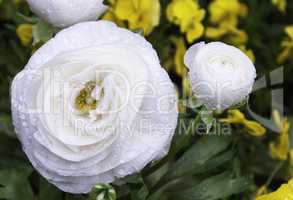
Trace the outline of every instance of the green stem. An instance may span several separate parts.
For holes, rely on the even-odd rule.
[[[273,171],[267,180],[265,184],[265,186],[269,186],[276,175],[283,166],[285,162],[286,161],[280,161],[275,167]]]

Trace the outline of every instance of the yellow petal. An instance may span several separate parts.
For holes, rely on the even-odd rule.
[[[186,47],[185,42],[183,38],[180,38],[172,37],[171,40],[174,44],[176,48],[176,50],[174,58],[175,68],[176,73],[181,77],[184,77],[186,75],[187,71],[185,66],[183,62],[183,59],[186,51]]]
[[[245,127],[251,135],[259,137],[264,135],[266,131],[266,129],[260,124],[254,121],[246,120],[245,119],[244,125]]]
[[[133,1],[125,0],[117,0],[116,3],[115,9],[114,11],[117,17],[123,20],[126,20],[133,15],[136,11],[135,5],[134,5]]]
[[[186,33],[186,35],[188,42],[191,42],[198,38],[202,36],[204,28],[201,22],[204,19],[205,15],[205,11],[204,9],[200,9],[200,7],[197,1],[193,0],[173,0],[172,2],[168,4],[166,12],[167,18],[169,21],[175,24],[180,26],[180,30],[182,33]]]
[[[248,9],[246,5],[242,3],[240,3],[239,6],[239,15],[242,17],[246,17],[248,13]]]
[[[206,37],[214,39],[218,39],[223,36],[223,35],[227,33],[227,30],[221,28],[207,27],[206,30],[206,34],[205,32]]]
[[[291,52],[292,52],[291,48],[286,47],[286,48],[283,49],[281,53],[277,56],[277,62],[280,64],[284,63],[290,56]]]
[[[236,45],[246,44],[245,43],[247,42],[248,38],[248,37],[245,31],[239,29],[235,27],[231,30],[232,35],[229,38],[232,43]]]
[[[220,122],[229,123],[243,123],[244,119],[245,121],[245,117],[244,115],[241,111],[237,109],[232,109],[234,110],[229,110],[228,113],[228,117],[224,119],[220,119]]]
[[[222,21],[224,21],[231,16],[241,16],[246,15],[247,11],[247,8],[244,7],[244,4],[242,4],[237,0],[215,0],[209,5],[210,19],[211,22],[216,24]]]
[[[292,41],[293,39],[293,25],[285,27],[285,31],[288,36],[289,36]]]
[[[118,19],[113,11],[109,9],[102,17],[103,20],[106,20],[114,22],[120,27],[126,27],[126,26],[122,20]]]
[[[272,2],[280,11],[285,12],[286,11],[287,1],[288,0],[272,0]]]
[[[270,149],[270,153],[273,158],[281,160],[285,160],[287,159],[290,148],[289,145],[289,132],[290,124],[287,118],[283,119],[281,119],[280,114],[279,115],[278,111],[274,110],[273,113],[273,118],[277,126],[280,130],[280,134],[277,141],[273,142],[272,141],[269,145]]]
[[[199,38],[203,35],[204,31],[204,27],[201,23],[197,23],[192,27],[194,28],[189,29],[187,32],[187,40],[190,44],[191,43],[195,40]]]
[[[281,135],[280,141],[276,143],[277,142],[271,142],[269,145],[270,153],[272,157],[272,158],[280,160],[286,160],[288,156],[289,147],[289,143],[287,138],[283,139],[281,139],[282,137]]]
[[[133,30],[136,29],[142,29],[144,30],[144,34],[147,35],[151,33],[154,28],[155,27],[159,24],[160,18],[160,4],[159,0],[117,0],[113,6],[115,16],[119,19],[121,20],[125,20],[128,22],[129,28]]]
[[[283,184],[277,191],[264,195],[257,197],[256,200],[293,200],[293,182],[291,179],[288,184]]]

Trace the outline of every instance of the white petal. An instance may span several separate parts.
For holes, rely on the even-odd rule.
[[[186,68],[190,68],[194,60],[196,55],[202,46],[203,47],[205,44],[205,42],[201,42],[197,43],[193,45],[187,50],[185,55],[184,58],[184,64],[188,67]]]

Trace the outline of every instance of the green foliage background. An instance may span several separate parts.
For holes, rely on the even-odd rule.
[[[198,123],[202,120],[190,111],[180,116],[180,123],[170,151],[167,157],[160,161],[149,165],[140,173],[123,179],[121,183],[113,184],[118,199],[146,200],[179,200],[203,200],[226,199],[240,200],[252,199],[257,188],[265,183],[268,179],[272,178],[270,189],[276,189],[281,183],[285,182],[293,176],[292,168],[288,162],[280,162],[270,158],[267,146],[269,141],[276,137],[275,133],[268,131],[266,137],[258,138],[247,135],[242,127],[234,126],[232,136],[203,136],[195,135],[182,124],[189,125],[193,123]],[[111,186],[106,185],[94,191],[95,195],[72,195],[63,193],[45,180],[33,169],[24,154],[14,132],[11,120],[9,93],[10,84],[14,76],[25,66],[32,52],[32,48],[22,46],[16,34],[16,27],[23,23],[36,23],[34,30],[34,42],[37,47],[59,31],[42,22],[38,22],[37,18],[33,16],[25,2],[20,1],[17,6],[10,0],[0,0],[0,199],[23,200],[62,200],[95,199],[98,194],[105,193],[105,199],[113,199],[117,197],[108,192]],[[281,13],[273,6],[269,0],[244,0],[249,9],[249,15],[241,21],[241,27],[245,29],[249,36],[248,47],[255,52],[258,76],[260,77],[279,67],[275,60],[281,50],[280,43],[285,36],[284,27],[293,23],[293,1],[289,0],[286,13]],[[173,55],[176,50],[166,35],[180,35],[179,30],[166,22],[165,14],[162,12],[161,24],[148,38],[157,50],[163,63]],[[286,114],[291,120],[293,95],[289,92],[293,82],[292,61],[288,60],[284,65],[284,84],[277,87],[285,88],[285,108]],[[250,100],[253,109],[258,113],[266,116],[270,115],[270,88],[266,88],[253,94]],[[180,89],[180,78],[171,69],[170,76]],[[210,2],[206,0],[200,0],[202,7],[206,8]],[[161,0],[162,10],[165,10],[168,0]],[[181,135],[177,134],[183,131],[187,134]]]

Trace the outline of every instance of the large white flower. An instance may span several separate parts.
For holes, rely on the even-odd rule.
[[[208,108],[214,110],[218,109],[222,110],[242,102],[251,92],[256,76],[256,70],[251,60],[240,50],[235,47],[219,42],[213,42],[206,44],[203,41],[192,46],[185,55],[184,62],[187,67],[188,67],[191,86],[194,93],[198,100]]]
[[[103,0],[46,0],[26,0],[29,4],[32,11],[40,17],[51,24],[57,27],[66,27],[74,24],[79,22],[96,20],[106,9],[107,7],[103,4]]]
[[[75,193],[87,193],[95,183],[109,183],[120,177],[139,171],[148,163],[153,160],[159,159],[167,153],[177,122],[178,113],[176,105],[177,101],[173,85],[164,69],[160,65],[157,55],[150,44],[142,37],[125,29],[119,28],[114,23],[103,21],[96,22],[84,22],[63,30],[43,46],[32,56],[24,70],[17,75],[13,82],[11,91],[13,119],[17,134],[22,143],[25,152],[33,165],[44,177],[64,191]]]

